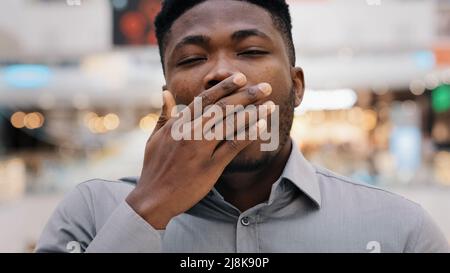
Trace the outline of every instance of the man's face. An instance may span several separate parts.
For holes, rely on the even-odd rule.
[[[275,26],[270,14],[262,8],[246,2],[221,0],[212,0],[201,3],[189,10],[175,21],[168,36],[164,54],[167,89],[171,91],[175,97],[177,104],[188,105],[193,101],[194,97],[237,72],[243,73],[247,78],[247,86],[255,85],[259,83],[266,82],[272,86],[273,92],[265,101],[271,100],[280,107],[280,144],[277,150],[270,152],[261,152],[260,147],[260,141],[255,141],[238,155],[230,164],[226,171],[233,171],[252,170],[263,165],[274,157],[288,140],[293,117],[293,109],[300,103],[303,93],[303,75],[301,69],[293,68],[290,64],[286,45],[279,30]]]

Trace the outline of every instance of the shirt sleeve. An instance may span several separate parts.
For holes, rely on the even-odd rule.
[[[449,243],[441,231],[428,213],[427,213],[421,206],[419,210],[420,217],[417,228],[413,232],[411,239],[411,243],[407,245],[405,252],[422,253],[450,253],[450,248]]]
[[[36,247],[36,252],[69,252],[73,253],[80,252],[161,252],[161,231],[156,230],[142,218],[124,201],[117,206],[101,228],[97,232],[94,218],[93,209],[88,205],[92,203],[87,201],[88,196],[84,196],[79,186],[74,190],[68,194],[58,206],[50,218],[43,231]]]

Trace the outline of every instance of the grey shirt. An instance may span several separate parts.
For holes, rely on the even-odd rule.
[[[37,244],[36,252],[257,252],[450,252],[448,242],[427,213],[419,205],[400,196],[374,187],[358,183],[327,170],[310,164],[303,156],[297,148],[293,148],[282,175],[273,185],[269,200],[242,212],[223,199],[219,192],[214,189],[202,200],[188,211],[172,219],[164,231],[157,231],[135,212],[124,200],[135,184],[121,181],[92,180],[82,183],[66,196],[56,209],[47,224]]]

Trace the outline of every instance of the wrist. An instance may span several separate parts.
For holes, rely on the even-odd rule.
[[[159,202],[155,200],[151,200],[150,198],[140,198],[138,193],[137,195],[134,189],[127,197],[126,201],[131,208],[141,217],[147,222],[154,228],[158,230],[162,230],[166,228],[167,225],[173,216],[163,207],[163,202]]]

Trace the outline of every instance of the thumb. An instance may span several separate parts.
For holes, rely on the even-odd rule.
[[[164,91],[163,92],[163,102],[162,115],[164,115],[167,119],[167,120],[173,117],[172,115],[173,113],[172,112],[175,108],[176,107],[176,103],[174,98],[171,92],[167,90],[166,90]]]
[[[172,112],[175,108],[176,105],[175,100],[171,92],[167,90],[163,91],[163,102],[162,111],[156,125],[153,133],[154,133],[164,126],[167,121],[172,117]]]

